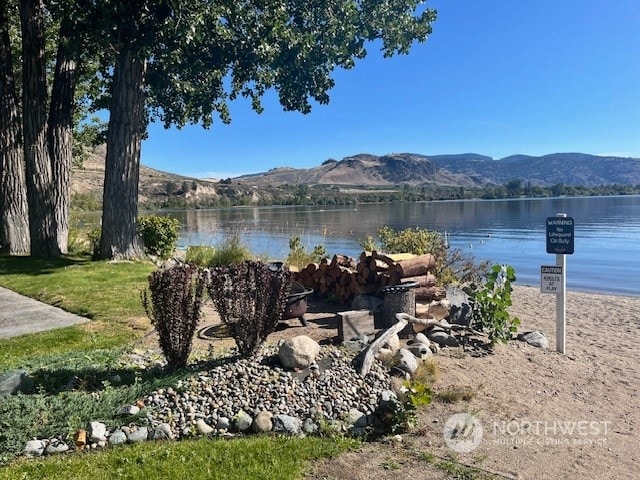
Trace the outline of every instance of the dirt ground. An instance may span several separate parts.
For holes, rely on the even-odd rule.
[[[549,340],[550,348],[544,351],[517,340],[497,347],[489,355],[481,349],[445,349],[436,356],[440,372],[432,388],[434,393],[453,391],[470,392],[469,398],[448,403],[437,399],[419,411],[418,427],[400,437],[366,444],[358,451],[312,464],[305,476],[306,480],[424,479],[467,478],[578,479],[631,479],[640,476],[640,401],[639,397],[640,363],[638,352],[640,337],[640,297],[612,296],[573,292],[567,294],[566,354],[557,353],[555,343],[555,295],[541,294],[537,288],[516,285],[513,295],[514,304],[510,311],[522,320],[520,331],[541,330]],[[268,338],[270,342],[301,334],[309,335],[321,343],[334,343],[337,339],[337,312],[348,308],[309,299],[306,328],[296,318],[282,322],[277,331]],[[194,347],[198,350],[230,348],[233,344],[209,306]],[[473,428],[466,436],[445,438],[445,428],[455,414],[471,414],[463,417]]]

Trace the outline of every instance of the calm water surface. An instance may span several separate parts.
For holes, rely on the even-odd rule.
[[[454,201],[364,205],[353,207],[279,207],[239,208],[164,212],[182,221],[180,247],[191,245],[214,245],[230,235],[238,234],[253,251],[271,259],[281,259],[287,256],[289,237],[298,234],[308,248],[323,243],[329,254],[340,253],[356,256],[361,252],[360,240],[369,235],[375,236],[378,228],[387,225],[397,230],[416,227],[445,232],[449,235],[450,244],[471,253],[478,259],[486,259],[494,263],[506,263],[515,267],[519,284],[539,285],[541,265],[555,265],[555,255],[546,254],[545,219],[561,212],[575,218],[575,254],[567,256],[567,275],[568,289],[633,295],[640,296],[640,196],[608,197]]]

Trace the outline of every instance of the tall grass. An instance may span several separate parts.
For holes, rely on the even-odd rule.
[[[234,234],[224,240],[214,247],[210,246],[190,246],[187,250],[185,259],[187,262],[206,267],[214,267],[225,266],[233,264],[239,264],[247,260],[253,259],[254,256],[248,247],[244,245],[239,235]]]

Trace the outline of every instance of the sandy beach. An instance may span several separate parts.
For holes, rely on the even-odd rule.
[[[421,411],[417,428],[396,444],[369,444],[360,451],[314,465],[307,479],[338,479],[457,478],[421,458],[428,452],[438,460],[454,459],[461,464],[473,466],[497,478],[548,479],[631,479],[640,476],[640,362],[639,355],[640,329],[640,297],[614,296],[568,291],[567,296],[566,350],[564,355],[555,352],[555,295],[541,294],[538,287],[515,286],[510,312],[521,319],[520,331],[541,330],[547,337],[551,346],[546,351],[518,341],[498,346],[492,354],[456,353],[437,355],[440,373],[433,387],[435,392],[453,388],[466,388],[475,393],[471,400],[448,403],[436,401]],[[472,413],[475,433],[470,442],[447,445],[443,431],[451,415]]]

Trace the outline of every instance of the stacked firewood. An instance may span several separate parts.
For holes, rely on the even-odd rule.
[[[375,252],[362,252],[357,263],[354,259],[341,255],[335,255],[331,260],[325,259],[319,264],[310,264],[297,274],[296,280],[307,288],[311,288],[323,295],[332,295],[344,302],[350,301],[356,294],[378,294],[384,287],[393,286],[407,282],[416,282],[416,300],[429,301],[442,299],[445,295],[444,289],[436,286],[436,279],[432,272],[435,266],[435,258],[431,255],[395,254],[383,254]]]
[[[334,255],[330,262],[328,258],[323,259],[320,263],[311,263],[299,271],[295,276],[296,280],[304,286],[310,288],[324,296],[335,295],[340,301],[347,301],[353,298],[358,293],[357,284],[355,281],[354,273],[356,268],[356,262],[353,258],[342,255]]]

